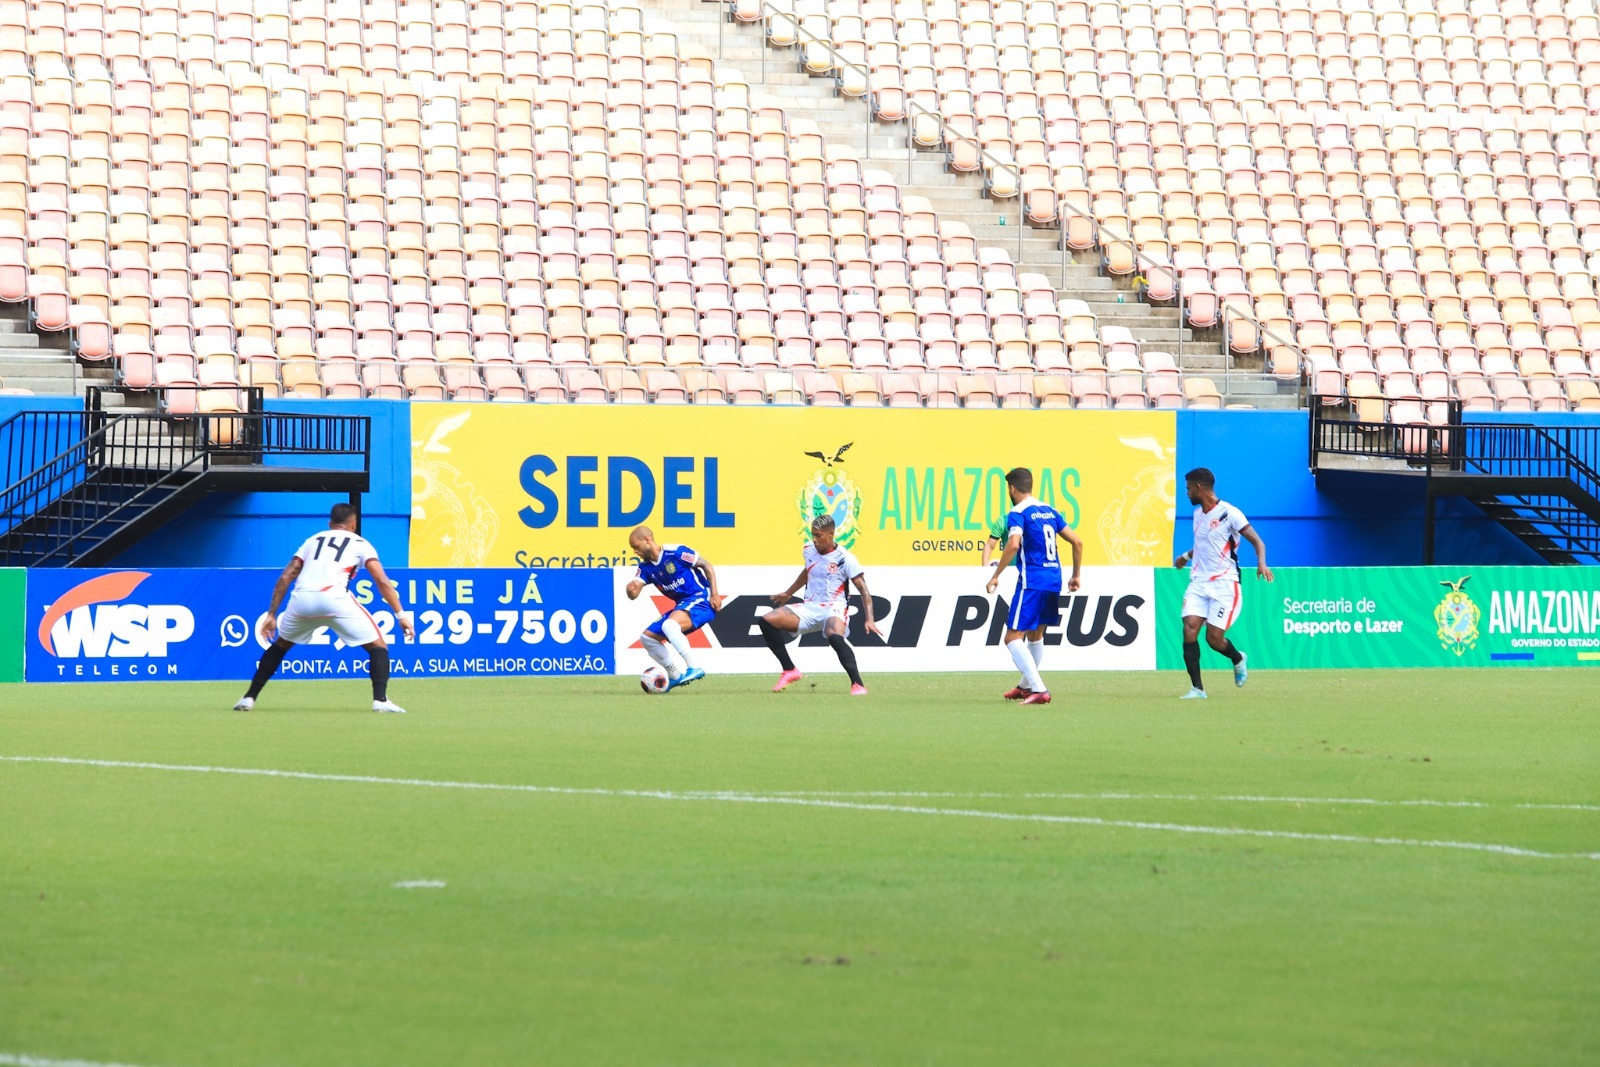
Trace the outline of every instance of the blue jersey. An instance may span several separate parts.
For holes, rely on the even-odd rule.
[[[1056,509],[1030,497],[1012,507],[1008,517],[1008,539],[1017,532],[1021,532],[1021,546],[1016,558],[1019,575],[1019,590],[1059,591],[1063,588],[1056,534],[1069,528],[1064,519]]]
[[[663,545],[660,557],[653,564],[640,559],[636,577],[653,586],[682,607],[698,602],[709,602],[709,590],[702,572],[698,569],[699,561],[695,552],[686,546],[676,545]]]

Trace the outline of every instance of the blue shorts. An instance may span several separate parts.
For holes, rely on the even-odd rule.
[[[1030,631],[1046,626],[1059,625],[1061,621],[1060,602],[1060,590],[1023,590],[1019,588],[1014,594],[1006,623],[1011,630]]]
[[[684,629],[686,633],[697,629],[708,623],[714,618],[715,612],[708,601],[699,600],[691,602],[679,604],[659,619],[647,626],[645,632],[659,636],[664,636],[662,625],[671,614],[679,611],[686,612],[690,619],[690,625]]]

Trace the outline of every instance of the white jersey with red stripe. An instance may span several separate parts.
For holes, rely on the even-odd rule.
[[[1193,519],[1193,542],[1191,572],[1191,580],[1195,582],[1238,581],[1237,547],[1243,530],[1251,524],[1246,516],[1235,507],[1219,499],[1209,512],[1200,507],[1195,508]]]
[[[351,647],[385,641],[382,632],[373,616],[356,601],[348,585],[356,571],[378,557],[376,549],[357,533],[341,529],[328,529],[311,536],[294,554],[302,562],[302,568],[277,627],[278,637],[297,644],[313,640],[320,629],[326,627]]]
[[[848,601],[849,582],[862,574],[864,570],[851,552],[838,546],[826,554],[819,553],[813,544],[808,542],[803,549],[803,564],[807,571],[806,603],[831,613],[842,613]]]
[[[303,564],[294,588],[295,592],[325,592],[346,590],[353,575],[369,561],[379,558],[376,548],[358,534],[344,529],[327,529],[307,539],[294,554]]]

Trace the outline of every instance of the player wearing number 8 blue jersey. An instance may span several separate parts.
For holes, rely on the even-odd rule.
[[[1027,704],[1048,704],[1052,698],[1040,675],[1045,627],[1061,623],[1059,600],[1063,586],[1057,541],[1066,540],[1072,550],[1072,572],[1066,587],[1069,592],[1079,590],[1083,544],[1057,510],[1032,497],[1033,477],[1029,469],[1015,468],[1005,476],[1013,506],[1008,516],[1007,545],[986,588],[991,595],[996,591],[1001,574],[1015,559],[1019,573],[1008,616],[1004,641],[1022,676],[1020,685],[1005,694],[1006,699],[1020,699]]]
[[[674,603],[672,607],[642,632],[641,643],[647,654],[667,672],[671,687],[689,684],[705,677],[705,671],[694,662],[686,636],[712,620],[723,600],[717,591],[715,571],[707,560],[686,546],[657,544],[650,528],[641,525],[630,533],[629,544],[640,560],[636,576],[627,586],[626,595],[635,600],[646,585],[653,585]]]

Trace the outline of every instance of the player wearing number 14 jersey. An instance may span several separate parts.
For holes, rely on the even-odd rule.
[[[276,583],[269,607],[261,624],[262,636],[272,644],[263,653],[247,693],[233,706],[236,711],[252,711],[255,700],[293,646],[310,640],[324,625],[349,646],[359,645],[368,650],[374,712],[403,713],[404,709],[387,700],[390,658],[385,638],[370,614],[356,601],[348,585],[358,569],[366,568],[386,603],[392,608],[407,638],[415,633],[409,614],[403,612],[398,594],[379,561],[376,549],[357,532],[357,511],[351,504],[337,504],[331,509],[329,528],[307,539],[287,564]],[[281,619],[276,612],[292,582],[293,589]]]
[[[1033,477],[1029,469],[1017,468],[1005,475],[1013,507],[1009,513],[1006,547],[986,588],[991,595],[996,591],[1001,573],[1015,560],[1017,564],[1017,583],[1008,614],[1005,643],[1022,676],[1019,685],[1003,695],[1008,699],[1020,699],[1026,704],[1047,704],[1052,698],[1040,675],[1045,627],[1061,623],[1059,600],[1063,586],[1057,540],[1066,540],[1071,547],[1073,568],[1067,591],[1079,590],[1083,544],[1058,511],[1032,497]]]

